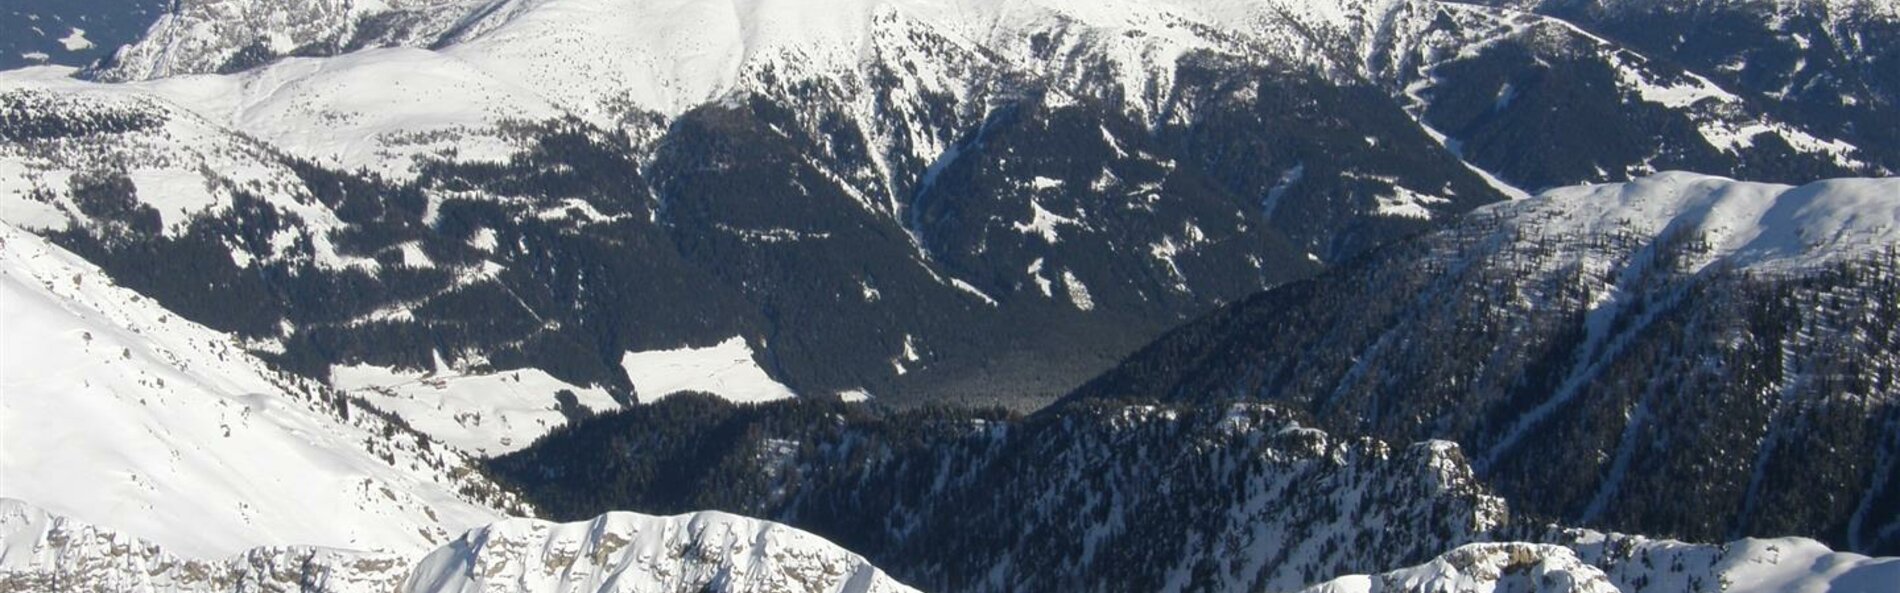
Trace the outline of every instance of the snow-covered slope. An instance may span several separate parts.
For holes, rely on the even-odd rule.
[[[1566,529],[1554,536],[1553,543],[1475,543],[1460,547],[1424,564],[1375,575],[1349,575],[1306,589],[1306,593],[1602,593],[1655,591],[1745,593],[1884,593],[1900,588],[1900,558],[1873,558],[1831,550],[1816,541],[1801,538],[1745,539],[1722,545],[1706,545]]]
[[[137,294],[116,286],[101,271],[41,238],[6,225],[0,228],[0,393],[0,496],[29,500],[57,513],[101,524],[193,556],[229,555],[259,545],[297,544],[413,552],[425,550],[466,528],[494,520],[511,504],[460,455],[432,449],[428,440],[396,427],[312,381],[272,371],[224,335],[190,323]]]
[[[410,427],[460,451],[477,456],[500,455],[526,446],[542,435],[576,417],[616,409],[621,405],[602,388],[576,386],[561,381],[536,368],[488,374],[463,374],[440,364],[436,373],[408,372],[359,364],[332,368],[330,385],[401,417]],[[573,401],[563,401],[564,391]]]
[[[1578,265],[1588,269],[1604,269],[1613,264],[1590,252],[1592,238],[1622,234],[1700,243],[1683,271],[1692,273],[1712,265],[1738,270],[1794,272],[1813,271],[1829,263],[1868,258],[1900,245],[1900,179],[1884,178],[1826,180],[1799,187],[1774,184],[1746,183],[1700,174],[1669,172],[1626,183],[1563,188],[1547,192],[1535,200],[1506,204],[1473,215],[1478,218],[1495,217],[1505,222],[1494,237],[1516,236],[1537,237],[1547,243],[1576,247],[1547,264],[1554,266]],[[1523,245],[1493,243],[1504,249],[1524,249]]]
[[[143,539],[43,511],[19,500],[0,499],[0,591],[24,593],[46,591],[98,593],[236,593],[250,591],[299,591],[305,593],[794,593],[902,593],[911,591],[862,559],[816,536],[781,525],[720,513],[703,513],[665,518],[616,512],[590,521],[562,524],[518,518],[479,527],[428,554],[377,553],[304,546],[259,547],[222,559],[183,556]]]
[[[335,213],[316,200],[277,150],[177,104],[134,88],[80,83],[64,76],[70,69],[48,67],[13,72],[0,79],[0,110],[10,130],[0,145],[0,221],[31,231],[40,232],[92,227],[109,234],[181,235],[195,216],[229,212],[242,194],[270,205],[297,221],[295,228],[252,230],[267,235],[253,245],[232,245],[232,257],[243,267],[252,259],[311,258],[322,266],[371,265],[375,262],[339,257],[329,232],[341,225]],[[107,213],[82,195],[88,187],[104,187],[119,179],[127,180],[138,197],[132,213]]]

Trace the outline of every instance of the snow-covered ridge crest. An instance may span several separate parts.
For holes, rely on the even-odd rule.
[[[588,521],[560,524],[524,519],[506,521],[473,531],[424,558],[406,583],[412,592],[472,593],[496,591],[531,591],[539,593],[576,593],[628,590],[682,593],[705,591],[752,592],[893,593],[909,590],[860,557],[808,533],[778,524],[714,511],[662,518],[618,511]]]
[[[1438,592],[1505,593],[1614,593],[1618,591],[1601,571],[1579,560],[1574,552],[1560,546],[1524,543],[1477,543],[1462,546],[1421,565],[1377,575],[1353,575],[1339,578],[1308,589],[1306,593],[1432,593]]]
[[[714,512],[662,517],[615,512],[590,521],[562,524],[517,518],[478,528],[425,556],[298,546],[260,547],[220,560],[183,557],[151,542],[45,511],[17,499],[0,499],[0,592],[25,592],[46,590],[125,593],[213,593],[247,591],[303,591],[309,593],[474,593],[478,592],[563,593],[634,591],[653,593],[810,593],[901,593],[911,591],[859,557],[813,535],[782,525]]]
[[[210,593],[222,591],[264,590],[269,591],[296,590],[338,593],[393,591],[401,584],[410,563],[393,554],[349,551],[311,547],[259,547],[218,562],[182,557],[154,543],[43,510],[16,499],[0,498],[0,591],[17,592],[52,591],[114,593]]]
[[[1125,88],[1139,91],[1149,77],[1167,78],[1177,59],[1193,51],[1279,55],[1292,64],[1327,60],[1320,37],[1373,30],[1396,2],[1379,0],[1332,3],[1303,0],[1113,0],[1108,2],[964,0],[748,0],[426,0],[351,2],[344,0],[278,0],[254,4],[219,0],[187,1],[153,27],[143,40],[120,51],[115,65],[94,75],[103,81],[147,81],[183,75],[234,72],[292,55],[333,55],[363,48],[392,47],[427,48],[476,68],[516,89],[532,89],[575,113],[607,118],[618,105],[673,115],[741,91],[804,80],[847,80],[861,74],[879,30],[895,28],[949,40],[960,52],[985,53],[1012,69],[1056,74],[1080,72],[1073,50],[1081,47],[1111,63]],[[1052,42],[1065,47],[1051,54],[1045,45]]]
[[[107,66],[91,74],[97,79],[109,81],[147,80],[179,75],[221,72],[244,68],[278,56],[309,52],[327,53],[358,46],[426,45],[455,30],[456,26],[478,10],[500,0],[182,0],[150,27],[142,39],[117,51]]]
[[[1827,180],[1799,186],[1744,182],[1693,173],[1669,172],[1625,183],[1558,188],[1529,200],[1495,205],[1472,213],[1474,221],[1498,217],[1506,221],[1496,232],[1564,240],[1560,245],[1587,246],[1590,238],[1632,235],[1691,246],[1693,270],[1719,264],[1725,268],[1767,272],[1800,272],[1831,263],[1875,255],[1900,246],[1900,179],[1880,178]],[[1579,247],[1575,257],[1588,259],[1587,249]]]
[[[1721,591],[1727,593],[1790,593],[1816,591],[1839,593],[1875,593],[1889,591],[1900,581],[1900,558],[1874,558],[1831,550],[1816,541],[1803,538],[1745,539],[1721,545],[1695,544],[1567,528],[1548,535],[1549,543],[1509,542],[1466,544],[1423,564],[1380,574],[1344,576],[1310,588],[1305,593],[1436,593],[1449,591],[1495,593],[1606,593],[1652,591]]]

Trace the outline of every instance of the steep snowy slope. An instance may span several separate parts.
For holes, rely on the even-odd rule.
[[[897,593],[911,591],[859,557],[810,534],[775,524],[715,512],[661,518],[620,512],[572,525],[513,519],[476,528],[426,555],[364,552],[305,546],[258,547],[220,561],[179,556],[156,544],[38,509],[20,501],[0,498],[0,591],[21,593],[43,591],[102,593],[236,593],[250,591],[298,591],[304,593],[603,593],[627,591],[658,593]]]
[[[1189,400],[1265,399],[1300,406],[1331,430],[1360,430],[1392,438],[1449,438],[1470,448],[1481,474],[1521,508],[1585,524],[1716,541],[1748,536],[1808,535],[1852,551],[1888,553],[1900,548],[1900,473],[1896,473],[1900,399],[1895,397],[1900,291],[1900,179],[1842,179],[1791,187],[1672,172],[1628,183],[1569,188],[1477,211],[1449,227],[1312,281],[1275,289],[1177,330],[1082,389],[1076,397],[1154,397]],[[1662,491],[1689,475],[1703,488],[1689,500]],[[1840,496],[1819,502],[1810,495],[1820,483]]]
[[[457,454],[445,452],[313,382],[270,370],[227,336],[193,324],[113,282],[76,256],[9,225],[0,228],[0,303],[4,303],[0,349],[0,439],[0,495],[32,501],[59,514],[82,518],[196,556],[220,556],[261,545],[297,544],[413,552],[425,550],[468,527],[491,521],[513,505]]]

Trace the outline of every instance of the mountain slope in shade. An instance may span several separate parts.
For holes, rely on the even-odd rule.
[[[59,514],[84,518],[194,556],[226,555],[259,545],[295,544],[415,552],[431,548],[461,530],[497,519],[504,510],[522,510],[476,471],[465,456],[451,452],[312,381],[272,370],[238,346],[229,336],[192,324],[132,291],[116,286],[98,269],[39,237],[0,225],[0,350],[0,450],[0,496],[35,500]]]
[[[1900,123],[1892,116],[1900,100],[1900,6],[1888,0],[1722,0],[1691,2],[1661,2],[1654,0],[1492,0],[1486,3],[1515,5],[1568,20],[1630,48],[1700,73],[1736,93],[1760,98],[1755,102],[1780,120],[1791,122],[1817,136],[1837,138],[1869,149],[1866,156],[1893,170],[1900,154]]]
[[[1874,558],[1833,551],[1813,540],[1794,538],[1740,540],[1722,545],[1693,544],[1579,530],[1566,530],[1552,534],[1551,543],[1475,543],[1460,547],[1424,564],[1375,575],[1349,575],[1306,589],[1304,593],[1604,593],[1658,591],[1693,593],[1878,593],[1891,591],[1900,580],[1900,558]]]
[[[1894,377],[1900,366],[1900,270],[1900,179],[1843,179],[1795,187],[1665,173],[1630,183],[1557,189],[1538,197],[1479,210],[1452,225],[1315,279],[1264,293],[1176,330],[1081,389],[1075,397],[1156,397],[1177,400],[1263,399],[1306,409],[1327,429],[1365,431],[1388,438],[1448,438],[1468,447],[1480,474],[1522,510],[1592,526],[1717,541],[1749,536],[1804,535],[1853,551],[1887,553],[1900,547],[1900,429]],[[1667,493],[1667,484],[1696,479],[1702,494],[1688,499]],[[1816,486],[1841,495],[1816,501]]]
[[[1290,590],[1341,574],[1374,571],[1424,560],[1508,523],[1506,505],[1474,479],[1459,447],[1445,441],[1396,446],[1370,439],[1333,436],[1301,425],[1290,413],[1265,405],[1165,406],[1085,403],[1027,418],[939,409],[879,417],[835,401],[797,400],[742,407],[699,396],[676,396],[660,402],[605,414],[563,427],[527,449],[489,461],[494,471],[555,517],[578,518],[615,508],[664,513],[714,508],[765,517],[818,533],[865,556],[906,583],[942,592]],[[589,458],[598,451],[626,452],[610,465]]]
[[[615,513],[590,521],[562,525],[519,518],[476,528],[427,555],[360,552],[318,547],[288,546],[254,548],[220,561],[179,556],[156,544],[40,510],[16,499],[0,499],[0,591],[21,593],[54,590],[79,593],[235,593],[249,591],[297,591],[305,593],[602,593],[628,591],[655,593],[897,593],[912,592],[860,558],[810,534],[779,525],[718,513],[662,517]]]

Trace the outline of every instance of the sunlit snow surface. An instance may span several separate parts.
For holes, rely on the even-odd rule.
[[[1888,593],[1900,586],[1900,558],[1870,558],[1856,554],[1833,551],[1816,541],[1802,538],[1745,539],[1718,546],[1604,534],[1581,530],[1568,533],[1564,545],[1511,542],[1471,544],[1452,550],[1424,564],[1375,575],[1348,575],[1307,589],[1305,593],[1614,593],[1620,591],[1692,591],[1719,590],[1728,593]]]
[[[36,236],[0,224],[0,404],[0,493],[157,542],[184,554],[215,557],[266,544],[300,544],[413,552],[427,549],[468,528],[495,520],[502,513],[461,499],[447,472],[464,470],[460,459],[404,449],[372,424],[347,424],[332,416],[327,404],[291,394],[298,380],[275,374],[223,335],[174,316],[152,301],[115,285],[98,269]]]
[[[331,384],[399,416],[412,427],[437,440],[471,455],[492,456],[512,452],[531,445],[534,440],[568,421],[559,408],[557,394],[563,390],[574,394],[578,404],[590,412],[605,412],[620,406],[603,388],[570,385],[534,368],[485,374],[403,372],[377,366],[338,366],[331,370]]]
[[[715,395],[730,401],[746,403],[763,402],[791,398],[796,395],[791,389],[772,379],[758,363],[756,354],[742,337],[734,337],[713,346],[704,348],[685,347],[676,349],[626,353],[622,360],[622,366],[642,403],[651,403],[681,392],[697,392]]]
[[[1510,222],[1498,232],[1534,237],[1579,239],[1572,244],[1588,244],[1581,238],[1631,234],[1663,240],[1699,238],[1708,244],[1698,263],[1702,266],[1717,264],[1756,271],[1799,271],[1871,255],[1900,244],[1900,178],[1824,180],[1799,187],[1738,181],[1692,173],[1668,172],[1626,183],[1569,187],[1548,191],[1535,199],[1494,205],[1470,215],[1477,220],[1500,214]]]
[[[43,510],[20,500],[0,498],[0,591],[111,591],[115,593],[227,593],[231,591],[304,591],[328,593],[706,593],[900,593],[912,591],[856,555],[814,535],[778,524],[713,511],[668,517],[613,512],[589,521],[561,524],[529,519],[510,519],[477,528],[426,554],[389,554],[299,546],[257,548],[229,558],[188,557],[138,538]]]

